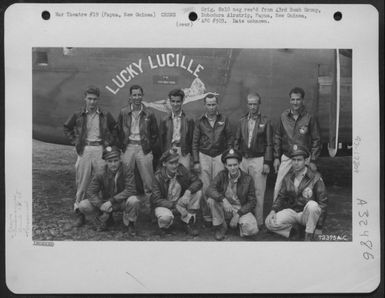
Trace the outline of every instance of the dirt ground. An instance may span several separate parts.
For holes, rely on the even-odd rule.
[[[114,215],[115,225],[105,232],[98,232],[92,218],[87,218],[87,224],[79,228],[72,227],[73,215],[73,204],[76,190],[75,183],[75,172],[74,165],[77,158],[73,147],[46,143],[34,140],[33,145],[33,240],[68,241],[98,240],[121,241],[215,241],[213,229],[200,226],[200,236],[193,237],[186,234],[181,223],[176,221],[173,233],[162,236],[158,234],[157,224],[143,204],[137,224],[138,230],[138,235],[134,237],[129,236],[123,224],[119,213]],[[326,236],[337,241],[352,241],[352,200],[351,157],[337,157],[333,159],[324,157],[319,160],[319,169],[323,176],[329,195],[329,205],[328,214],[323,232]],[[267,231],[262,231],[249,239],[241,238],[235,229],[226,235],[225,241],[287,241],[287,239]],[[265,216],[269,213],[272,202],[272,194],[276,175],[271,174],[268,178],[264,212]]]

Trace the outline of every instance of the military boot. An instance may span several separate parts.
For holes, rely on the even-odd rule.
[[[75,214],[75,216],[73,226],[76,227],[80,227],[84,225],[85,223],[85,215],[78,210],[80,209],[76,209]]]
[[[220,225],[216,226],[215,227],[216,231],[215,232],[215,239],[219,241],[223,240],[227,231],[227,225],[225,221]]]
[[[128,232],[130,236],[136,236],[137,234],[136,226],[135,222],[130,221],[128,225]]]
[[[195,217],[191,217],[190,221],[186,225],[186,231],[189,235],[194,236],[194,237],[199,235],[199,233],[197,225],[195,221]]]

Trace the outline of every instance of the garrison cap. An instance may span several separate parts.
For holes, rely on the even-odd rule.
[[[98,87],[91,85],[87,87],[84,93],[86,94],[84,95],[89,94],[93,94],[99,97],[100,95],[100,89]]]
[[[304,156],[305,159],[309,157],[310,155],[309,151],[308,150],[305,146],[299,145],[294,144],[291,149],[290,154],[290,158],[297,156]]]
[[[119,148],[115,146],[107,146],[104,150],[102,156],[103,159],[106,160],[111,158],[120,157],[121,152]]]
[[[224,164],[228,158],[236,158],[240,163],[242,160],[242,156],[240,152],[239,151],[232,148],[231,148],[227,150],[222,154],[221,159],[221,160]]]
[[[166,162],[170,162],[168,161],[179,159],[180,156],[175,148],[172,148],[164,152],[160,158],[160,161],[161,163]]]

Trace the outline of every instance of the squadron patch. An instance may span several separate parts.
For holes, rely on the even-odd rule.
[[[309,187],[308,187],[304,189],[302,193],[302,196],[307,199],[309,199],[313,196],[313,192],[311,188]]]

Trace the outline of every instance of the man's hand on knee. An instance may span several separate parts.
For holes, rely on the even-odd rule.
[[[233,208],[232,206],[227,199],[223,199],[223,208],[225,212],[228,216],[229,217],[231,217],[233,213]]]
[[[273,210],[271,210],[268,216],[267,216],[270,220],[276,224],[276,212]]]
[[[100,206],[100,211],[108,213],[112,212],[112,203],[109,201],[107,201]]]

